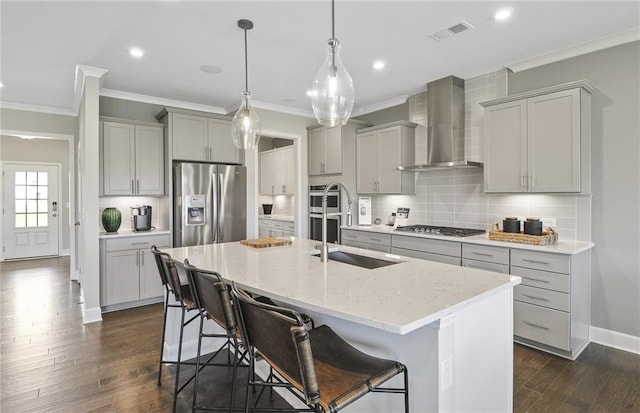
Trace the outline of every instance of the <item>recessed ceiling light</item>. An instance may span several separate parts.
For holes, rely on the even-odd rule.
[[[381,60],[380,60],[373,62],[373,68],[376,70],[380,70],[384,69],[385,65],[385,62]]]
[[[130,55],[134,57],[139,58],[143,57],[145,54],[144,50],[141,49],[136,47],[130,47],[129,50]]]
[[[201,65],[199,68],[200,71],[211,74],[219,74],[223,72],[223,70],[221,67],[213,65]]]
[[[494,14],[494,16],[493,16],[495,20],[505,20],[509,18],[513,13],[514,9],[511,7],[506,7],[504,8],[498,9]]]

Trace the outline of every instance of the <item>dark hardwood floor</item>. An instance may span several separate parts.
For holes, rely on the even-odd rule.
[[[172,369],[163,369],[163,386],[157,387],[156,382],[162,322],[162,306],[154,305],[105,314],[102,322],[82,325],[79,284],[69,281],[69,263],[67,257],[0,263],[0,412],[166,412],[171,410],[173,383]],[[591,343],[575,363],[515,344],[514,412],[640,412],[640,356]],[[223,406],[227,403],[230,385],[227,372],[220,368],[205,369],[204,385],[199,391],[203,404]],[[188,412],[191,404],[191,385],[179,396],[178,411]],[[273,406],[284,404],[279,398],[270,403],[267,397],[263,403]],[[246,370],[242,368],[238,380],[244,384]],[[239,408],[245,402],[241,393],[235,403]]]

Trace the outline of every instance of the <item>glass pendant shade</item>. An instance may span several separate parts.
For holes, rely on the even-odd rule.
[[[311,100],[313,111],[318,122],[325,127],[330,127],[341,126],[347,123],[353,109],[355,98],[355,93],[352,78],[343,64],[340,57],[340,42],[336,39],[330,39],[328,43],[328,53],[326,59],[314,78],[311,94]]]
[[[232,136],[236,148],[243,150],[256,148],[260,138],[260,125],[259,118],[255,110],[251,104],[251,93],[247,91],[242,93],[242,102],[232,121]]]

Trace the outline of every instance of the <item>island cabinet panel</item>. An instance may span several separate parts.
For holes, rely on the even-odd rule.
[[[394,235],[392,237],[392,247],[391,252],[394,254],[403,255],[416,258],[456,265],[461,265],[461,243],[457,242],[407,236]]]
[[[190,114],[169,112],[163,111],[159,116],[169,120],[170,128],[170,139],[172,150],[172,159],[187,161],[200,161],[233,164],[243,163],[239,153],[234,144],[232,136],[231,119],[224,118],[218,119]]]
[[[101,195],[109,196],[144,195],[155,196],[164,194],[164,138],[162,126],[151,126],[107,121],[103,121],[101,125],[102,148],[100,169],[101,173]]]
[[[379,252],[390,253],[391,251],[391,235],[343,229],[341,231],[341,241],[342,245],[345,245],[358,248],[366,249]]]
[[[522,284],[514,288],[514,336],[516,341],[568,358],[575,359],[588,344],[590,317],[590,251],[572,255],[558,254],[527,250],[511,249],[511,274],[522,277]]]
[[[411,194],[415,192],[415,175],[409,172],[398,171],[398,166],[414,163],[415,139],[415,124],[408,122],[394,122],[392,123],[358,130],[356,142],[356,185],[357,193],[366,194]]]
[[[108,239],[101,239],[100,251],[101,271],[101,305],[104,311],[118,310],[162,301],[164,294],[164,288],[160,280],[155,259],[149,249],[152,245],[162,248],[169,246],[170,234],[161,234],[130,237],[124,237]]]
[[[482,103],[485,108],[485,164],[484,169],[485,179],[484,192],[586,193],[590,193],[590,94],[594,89],[587,81],[580,81],[536,91],[528,92]]]
[[[290,237],[295,235],[294,232],[295,226],[294,222],[277,220],[269,218],[259,218],[259,238],[276,237]]]

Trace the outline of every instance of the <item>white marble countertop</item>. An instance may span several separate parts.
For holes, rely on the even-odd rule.
[[[118,232],[112,233],[106,233],[105,231],[101,231],[99,235],[99,239],[111,239],[116,238],[135,237],[151,235],[162,235],[172,233],[167,229],[159,228],[149,231],[134,231],[130,228],[121,228]]]
[[[272,215],[258,215],[259,219],[290,222],[294,222],[294,216],[284,215],[270,214]]]
[[[457,237],[437,235],[429,235],[395,231],[392,226],[384,225],[380,225],[362,226],[355,225],[351,226],[342,226],[341,229],[362,231],[391,234],[397,236],[408,236],[420,238],[427,238],[473,244],[477,244],[510,248],[572,255],[580,253],[592,248],[596,245],[591,242],[562,240],[561,233],[557,243],[552,245],[540,246],[520,243],[490,240],[487,234],[465,237]]]
[[[162,249],[172,255],[174,261],[183,262],[186,257],[196,267],[217,271],[223,278],[238,283],[240,287],[271,297],[275,300],[398,334],[405,334],[438,320],[465,307],[520,283],[519,277],[388,254],[379,253],[343,246],[333,248],[388,260],[398,261],[400,263],[376,269],[366,269],[335,261],[321,263],[319,257],[311,255],[317,242],[305,239],[293,238],[293,242],[290,246],[256,249],[245,246],[237,242],[168,249]]]

